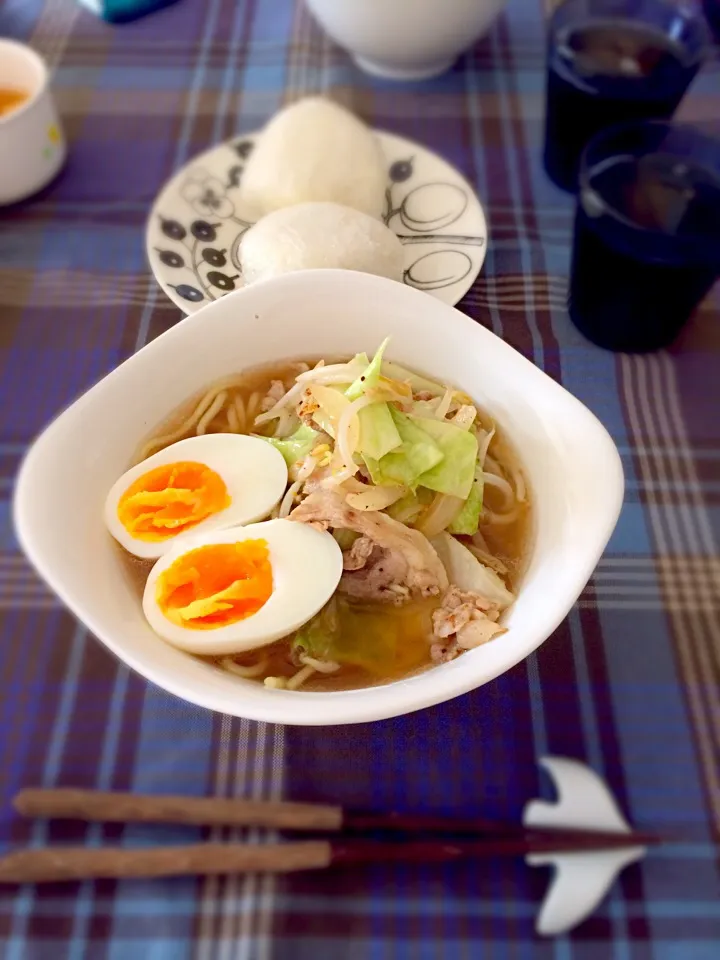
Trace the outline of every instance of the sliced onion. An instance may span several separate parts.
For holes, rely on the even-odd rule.
[[[357,473],[358,467],[354,460],[354,454],[359,442],[360,430],[358,411],[373,402],[369,397],[363,395],[350,403],[344,411],[339,421],[336,442],[343,464],[341,471],[333,479],[335,484],[341,483],[353,476]]]
[[[354,476],[342,482],[341,486],[343,492],[351,494],[365,493],[368,489],[368,484],[362,482]]]
[[[446,494],[436,493],[434,498],[428,509],[419,522],[414,526],[428,538],[438,535],[450,525],[462,508],[465,501],[461,498]]]
[[[451,387],[446,387],[445,393],[436,410],[436,417],[442,420],[446,417],[453,399],[454,391]]]
[[[464,430],[469,430],[474,422],[477,415],[477,411],[475,407],[471,405],[461,405],[452,418],[450,422]]]
[[[407,492],[407,488],[401,485],[371,486],[366,485],[363,492],[351,493],[346,496],[346,503],[355,509],[362,511],[379,511],[384,509],[402,498]]]
[[[284,396],[268,411],[260,414],[254,419],[254,425],[259,426],[280,416],[287,406],[294,406],[299,399],[306,388],[305,384],[296,382]]]
[[[330,382],[345,382],[350,383],[363,373],[367,366],[366,364],[359,364],[352,361],[349,362],[319,366],[311,370],[301,374],[296,378],[298,382],[306,383],[313,382],[327,383]],[[339,381],[326,378],[334,378],[340,377]]]
[[[483,481],[485,485],[492,486],[501,491],[503,498],[503,502],[505,506],[516,504],[515,494],[510,484],[505,478],[493,473],[485,471],[483,474]]]

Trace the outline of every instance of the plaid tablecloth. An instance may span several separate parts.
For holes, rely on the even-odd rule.
[[[0,446],[3,497],[0,503],[0,781],[0,844],[64,842],[141,844],[192,840],[192,830],[29,824],[14,816],[9,799],[23,785],[36,784],[332,801],[357,807],[517,817],[525,800],[544,790],[534,759],[547,751],[584,759],[606,776],[636,825],[679,833],[684,840],[627,869],[600,911],[570,936],[543,942],[533,935],[533,920],[549,878],[517,861],[406,869],[390,866],[273,878],[102,882],[1,891],[0,953],[5,960],[303,960],[379,958],[390,960],[716,960],[720,955],[720,763],[720,290],[715,290],[671,351],[646,357],[613,356],[589,345],[570,326],[565,307],[572,202],[549,184],[539,164],[543,105],[543,10],[538,0],[513,0],[491,33],[439,80],[399,86],[363,76],[291,0],[187,0],[132,25],[109,27],[69,0],[6,0],[0,7],[0,34],[27,39],[49,59],[70,144],[70,162],[61,179],[33,201],[0,214]],[[30,440],[58,410],[131,353],[180,318],[148,275],[142,235],[149,204],[163,181],[194,153],[231,134],[258,128],[285,100],[325,91],[377,126],[412,137],[444,154],[475,183],[489,215],[491,239],[485,270],[459,307],[515,346],[587,404],[610,430],[622,454],[628,487],[620,523],[598,569],[565,623],[537,654],[492,684],[450,703],[396,720],[348,728],[283,728],[213,715],[164,694],[116,662],[46,591],[18,553],[8,514],[14,474]],[[720,113],[720,72],[710,64],[682,109],[686,117],[711,119]]]

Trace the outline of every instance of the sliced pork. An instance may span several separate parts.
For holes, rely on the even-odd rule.
[[[346,568],[340,583],[340,590],[356,598],[402,602],[413,595],[428,596],[438,595],[447,589],[448,581],[446,571],[435,550],[424,535],[378,511],[360,511],[348,506],[341,491],[321,487],[309,495],[290,515],[291,519],[301,522],[320,524],[329,528],[354,530],[366,542],[346,559],[352,569]],[[373,549],[369,551],[367,541],[372,544]]]
[[[464,650],[479,646],[505,632],[506,628],[497,623],[500,613],[499,605],[472,591],[464,591],[455,586],[451,586],[443,598],[441,606],[433,612],[433,634],[439,640],[432,645],[431,652],[432,659],[439,662],[452,660]]]

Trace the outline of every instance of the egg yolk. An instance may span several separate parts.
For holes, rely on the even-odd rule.
[[[187,552],[172,563],[158,578],[156,585],[156,601],[160,609],[169,620],[183,627],[195,629],[210,629],[229,625],[253,615],[267,602],[273,591],[273,579],[267,541],[260,539],[235,543],[206,545]]]
[[[232,502],[222,477],[203,463],[195,462],[177,462],[162,465],[142,475],[129,486],[120,498],[117,510],[119,520],[133,538],[144,541],[162,541],[173,537],[195,526],[208,517],[225,509]]]

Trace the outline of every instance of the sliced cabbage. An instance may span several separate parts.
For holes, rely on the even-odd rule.
[[[383,402],[377,402],[361,409],[358,414],[360,425],[360,453],[376,460],[380,459],[400,446],[402,442],[401,437],[393,420],[388,404]]]
[[[430,623],[420,622],[424,614],[422,610],[413,617],[393,617],[375,604],[366,606],[349,603],[344,597],[334,596],[323,610],[297,632],[292,645],[294,654],[308,656],[324,661],[353,665],[378,676],[386,675],[389,670],[406,671],[422,664],[427,656],[427,643],[417,643],[417,637],[423,638],[431,628]]]
[[[484,485],[481,471],[477,471],[469,494],[462,508],[447,528],[451,534],[474,535],[478,529],[480,516],[482,511]]]
[[[431,437],[442,455],[442,459],[417,479],[419,484],[440,493],[448,494],[464,500],[468,498],[473,485],[478,451],[478,443],[474,434],[446,422],[424,418],[408,417],[413,424]]]
[[[447,532],[443,532],[430,540],[447,571],[449,582],[464,591],[472,591],[504,608],[510,605],[515,599],[496,572],[484,565],[461,543]]]
[[[412,488],[416,486],[419,478],[427,473],[442,460],[443,455],[439,447],[428,433],[417,426],[410,417],[389,406],[389,410],[402,442],[398,448],[378,459],[365,456],[365,462],[374,483],[383,485],[400,484]]]
[[[309,454],[319,440],[320,434],[310,426],[301,424],[293,434],[283,439],[261,436],[261,438],[279,450],[289,467]]]
[[[386,338],[382,343],[376,352],[372,360],[364,371],[350,386],[346,391],[346,395],[351,401],[356,399],[366,392],[366,389],[377,387],[382,371],[382,358],[390,338]]]

